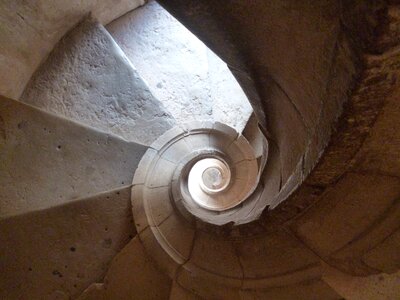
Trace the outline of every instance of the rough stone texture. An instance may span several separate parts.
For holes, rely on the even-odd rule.
[[[399,176],[400,172],[400,132],[398,126],[394,126],[400,119],[400,105],[399,101],[400,97],[400,88],[397,88],[390,97],[386,100],[386,104],[378,116],[375,124],[360,150],[355,158],[357,162],[357,169],[364,172],[377,172],[388,175],[395,176]],[[394,60],[400,68],[400,50],[393,56]]]
[[[201,232],[197,232],[194,243],[193,248],[189,262],[211,273],[225,277],[239,279],[243,278],[243,272],[239,258],[231,241],[225,241],[217,237]]]
[[[191,121],[196,119],[203,120],[208,119],[221,122],[231,126],[241,132],[246,124],[252,109],[245,95],[228,68],[225,63],[221,60],[181,24],[154,1],[150,1],[146,6],[131,12],[109,24],[107,28],[126,54],[136,67],[141,75],[149,84],[150,89],[153,93],[167,108],[179,123]]]
[[[131,142],[127,142],[119,138],[53,115],[17,101],[0,97],[0,115],[2,120],[4,137],[0,149],[0,219],[6,217],[57,206],[84,198],[106,191],[130,185],[134,172],[146,150],[145,146]]]
[[[264,290],[248,291],[241,292],[241,300],[256,300],[260,299],[289,300],[297,299],[295,300],[338,300],[343,298],[338,294],[327,284],[320,280],[310,280],[298,284],[286,286],[282,286]]]
[[[131,241],[113,260],[105,278],[104,285],[104,298],[109,300],[126,299],[136,299],[151,300],[168,299],[170,292],[172,282],[156,268],[151,260],[145,252],[137,236],[131,240]],[[82,300],[91,299],[92,294],[87,291],[80,299]],[[91,288],[94,291],[92,293],[98,293],[98,290]]]
[[[143,0],[89,0],[85,1],[75,0],[70,1],[52,0],[44,0],[40,1],[0,1],[0,26],[1,30],[0,35],[1,46],[0,53],[0,94],[15,99],[19,98],[32,75],[42,61],[49,53],[62,36],[84,16],[90,12],[104,24],[145,3]]]
[[[92,284],[79,296],[78,300],[107,300],[105,297],[104,289],[104,285],[99,283],[93,283],[95,284]]]
[[[229,65],[248,94],[264,133],[279,149],[279,158],[283,167],[273,171],[281,171],[281,186],[286,188],[282,195],[265,195],[276,199],[275,205],[287,199],[311,171],[321,156],[335,127],[335,123],[341,114],[343,105],[347,99],[362,68],[360,57],[364,51],[373,51],[378,24],[385,24],[381,18],[385,11],[383,1],[366,2],[362,1],[348,2],[341,5],[334,1],[322,1],[316,5],[308,2],[288,1],[253,1],[250,6],[245,0],[232,3],[210,1],[160,0],[159,2],[191,30]],[[290,179],[290,184],[285,186]]]
[[[202,299],[198,296],[184,289],[175,282],[174,282],[171,289],[171,293],[169,297],[169,300],[199,300]]]
[[[388,209],[400,196],[400,179],[398,178],[373,175],[362,175],[350,173],[337,183],[334,189],[330,189],[325,192],[322,198],[302,217],[296,221],[295,230],[299,236],[306,240],[309,246],[323,256],[327,256],[347,245],[354,239],[358,237],[371,227]]]
[[[239,31],[227,37],[234,39],[250,39],[248,43],[236,43],[248,59],[234,64],[237,52],[229,52],[226,57],[235,68],[252,67],[258,83],[264,90],[264,102],[259,102],[260,107],[271,108],[269,101],[280,101],[281,97],[267,98],[265,93],[271,86],[262,83],[272,83],[264,74],[276,76],[273,81],[285,91],[309,133],[312,126],[320,128],[310,140],[311,146],[301,155],[297,152],[287,156],[288,162],[280,173],[301,182],[321,154],[320,150],[327,142],[326,137],[350,87],[351,78],[357,73],[357,65],[353,64],[354,52],[348,50],[348,43],[367,46],[356,50],[369,52],[364,58],[365,68],[355,89],[351,96],[331,142],[316,169],[295,194],[273,212],[264,214],[262,220],[245,226],[211,226],[195,223],[199,232],[210,237],[199,249],[194,249],[193,261],[198,265],[204,261],[207,270],[216,265],[216,271],[227,276],[222,277],[195,266],[190,262],[182,265],[174,278],[181,286],[208,299],[270,298],[275,299],[334,299],[347,298],[398,299],[398,275],[361,278],[325,274],[325,284],[321,279],[321,265],[302,270],[302,262],[311,263],[320,259],[346,273],[361,275],[397,271],[400,187],[397,166],[397,91],[390,96],[398,82],[398,43],[391,43],[397,39],[396,31],[398,27],[389,22],[398,20],[398,7],[388,7],[389,19],[376,19],[375,3],[360,1],[342,3],[344,11],[335,9],[337,2],[320,2],[316,5],[305,2],[256,1],[251,3],[235,1],[229,3],[229,9],[221,10],[221,18],[211,29],[240,27],[245,33]],[[99,297],[110,283],[110,298],[131,298],[138,289],[144,288],[143,297],[154,298],[166,298],[171,295],[169,278],[158,273],[143,249],[137,243],[121,253],[121,257],[129,258],[127,263],[124,259],[118,260],[104,286],[96,285],[90,289]],[[280,259],[284,260],[281,265],[296,268],[286,273],[260,280],[254,291],[243,278],[245,267],[255,265],[254,257],[240,258],[238,254],[254,255],[264,247],[254,242],[255,238],[266,235],[269,248],[260,255],[259,263],[267,265],[267,269],[248,267],[252,276],[257,280],[258,273],[268,277],[268,271],[279,271]],[[268,49],[277,54],[281,39],[294,44],[293,49],[289,47],[288,61],[283,61],[284,70],[280,74],[278,66],[282,62],[273,55],[264,62],[251,64],[251,57],[258,59]],[[367,37],[379,34],[369,22],[384,23],[382,46]],[[254,19],[259,3],[270,6],[272,18]],[[195,10],[185,9],[186,19],[195,20],[201,13],[201,5],[209,1],[196,2]],[[232,242],[240,240],[252,251],[231,250]],[[271,144],[278,148],[286,130],[278,137],[264,129],[268,137],[274,137]],[[318,40],[316,49],[327,50],[327,55],[307,50],[305,40],[313,48],[313,39]],[[251,44],[261,36],[268,36],[273,43],[267,45]],[[276,227],[285,230],[291,238],[273,238]],[[324,94],[325,89],[330,96],[326,106],[320,106],[318,95]],[[283,180],[273,176],[274,184],[290,195]],[[224,3],[215,1],[202,12],[211,15],[214,8]],[[248,29],[259,21],[266,21],[264,25],[248,34]],[[210,253],[215,255],[227,254],[221,259],[209,258],[206,246],[212,246]],[[0,132],[0,142],[8,141],[8,131],[3,128]],[[340,19],[340,29],[332,49],[332,29],[334,37]],[[301,63],[307,64],[304,74],[296,72]],[[224,261],[231,262],[236,255],[239,263],[217,265]],[[330,56],[331,67],[320,62]],[[313,123],[317,111],[322,124]],[[204,18],[201,25],[210,26],[210,19]],[[68,296],[62,291],[55,291],[54,296]],[[309,83],[303,90],[297,96],[295,90]],[[274,149],[275,157],[282,158],[279,149]],[[266,25],[279,27],[274,37],[274,31]],[[301,109],[295,106],[303,101],[307,102]],[[266,251],[276,262],[264,257]],[[333,28],[324,22],[333,19]],[[182,0],[169,0],[172,6]],[[319,67],[328,66],[320,75]],[[393,121],[385,123],[381,118],[389,118]],[[156,285],[148,285],[150,280],[156,280]],[[217,42],[226,41],[217,35]],[[236,45],[230,44],[227,49],[234,49]],[[240,13],[230,18],[232,11]],[[380,151],[379,144],[384,145],[384,151]],[[268,10],[258,12],[265,16]],[[134,277],[139,271],[143,277]],[[185,0],[182,5],[193,2]],[[152,234],[148,227],[145,233]],[[326,49],[321,37],[328,45]],[[393,139],[393,145],[386,139]],[[333,292],[332,287],[342,295]],[[2,119],[0,124],[8,124]],[[300,157],[299,161],[290,159]],[[290,168],[298,173],[290,172]],[[278,164],[273,165],[279,170]]]
[[[55,295],[63,295],[67,299],[76,297],[90,284],[103,279],[110,261],[123,247],[135,233],[130,206],[130,189],[125,187],[74,202],[36,212],[32,212],[0,221],[0,299],[58,299]]]
[[[235,243],[236,250],[238,254],[244,274],[245,279],[250,279],[261,280],[265,278],[291,273],[313,267],[318,264],[319,258],[296,239],[288,233],[283,230],[278,230],[267,235],[255,238],[250,241],[248,240],[239,241]]]
[[[176,281],[194,294],[199,295],[203,299],[212,299],[241,300],[239,289],[226,286],[211,276],[205,277],[201,269],[194,271],[190,272],[186,272],[182,268],[182,272],[177,275]]]
[[[174,121],[158,100],[152,94],[138,73],[106,30],[98,23],[90,19],[86,19],[73,29],[59,42],[46,61],[37,71],[27,86],[20,100],[25,102],[107,132],[116,134],[127,140],[149,144],[173,125]]]
[[[366,264],[374,268],[386,273],[391,273],[396,271],[400,269],[400,251],[393,251],[393,249],[400,249],[400,231],[397,230],[386,238],[383,242],[368,252],[364,255],[363,260]]]
[[[366,299],[371,300],[389,300],[398,299],[400,294],[400,272],[389,275],[385,274],[374,275],[366,277],[353,277],[332,268],[327,267],[323,278],[326,283],[333,288],[346,300],[362,300]]]
[[[344,272],[355,275],[367,275],[382,272],[393,272],[398,269],[397,244],[396,238],[399,225],[399,199],[400,193],[398,171],[398,103],[399,51],[397,46],[388,47],[388,37],[394,37],[392,30],[398,28],[399,18],[393,18],[399,11],[399,6],[388,6],[388,17],[382,20],[381,32],[376,38],[374,54],[364,55],[365,68],[352,95],[337,129],[319,164],[306,181],[288,202],[266,216],[287,223],[309,247],[324,257],[328,263]],[[383,38],[385,47],[379,46]]]

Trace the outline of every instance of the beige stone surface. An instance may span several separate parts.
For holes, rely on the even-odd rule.
[[[174,282],[171,289],[171,293],[169,297],[169,300],[198,300],[203,299],[198,296],[185,289],[183,289],[180,285],[175,282]]]
[[[110,268],[105,278],[105,298],[110,300],[123,299],[153,300],[168,299],[172,283],[169,278],[153,265],[152,259],[147,256],[141,243],[136,236],[114,259],[111,264]]]
[[[111,23],[106,27],[149,85],[151,91],[167,108],[179,124],[195,120],[206,120],[217,121],[227,124],[241,132],[245,125],[252,111],[250,104],[242,90],[225,63],[200,41],[186,28],[157,3],[153,0],[146,5],[125,15]]]
[[[293,1],[253,2],[235,1],[226,6],[226,2],[177,0],[161,1],[174,8],[174,4],[185,5],[180,17],[221,54],[226,54],[223,58],[259,92],[252,101],[264,110],[256,115],[266,116],[272,131],[264,130],[271,141],[273,163],[269,164],[262,179],[269,192],[284,195],[273,204],[288,199],[289,206],[275,214],[264,213],[262,221],[238,228],[230,225],[221,227],[197,222],[193,248],[187,242],[194,236],[180,231],[181,220],[161,215],[158,225],[163,231],[140,225],[148,219],[136,218],[137,227],[141,234],[133,239],[113,261],[103,284],[94,284],[84,293],[88,298],[125,299],[167,299],[177,292],[172,285],[173,279],[186,289],[207,299],[385,299],[397,299],[399,294],[398,257],[398,244],[400,182],[397,172],[397,91],[393,98],[386,98],[397,81],[398,57],[389,37],[398,29],[390,23],[397,17],[390,9],[389,19],[384,19],[386,11],[362,1],[340,5],[333,1],[313,3]],[[130,176],[124,166],[129,160],[129,171],[133,171],[139,159],[131,157],[139,146],[24,106],[5,115],[0,113],[0,152],[6,159],[1,161],[17,167],[18,173],[5,172],[1,178],[8,180],[0,192],[15,192],[15,198],[6,196],[5,200],[18,199],[21,192],[31,197],[22,211],[30,211],[32,203],[46,204],[32,209],[47,209],[38,213],[46,213],[54,209],[59,214],[40,216],[31,224],[30,213],[6,219],[5,255],[8,269],[13,269],[13,255],[28,245],[40,252],[36,257],[45,263],[39,265],[44,274],[51,270],[51,279],[41,275],[50,298],[68,298],[71,293],[63,284],[64,273],[57,269],[48,269],[47,244],[42,241],[55,233],[54,261],[61,262],[57,247],[81,237],[87,251],[94,252],[107,262],[110,241],[103,238],[102,224],[96,218],[115,221],[115,235],[120,234],[118,222],[126,210],[112,209],[101,194],[107,208],[93,209],[95,218],[86,223],[86,206],[79,208],[77,216],[60,208],[48,208],[48,204],[61,203],[52,200],[59,190],[52,190],[60,182],[64,183],[62,193],[73,199],[77,183],[79,194],[119,187],[120,178]],[[338,132],[327,149],[333,158],[322,159],[317,174],[313,174],[293,197],[288,198],[313,167],[328,142],[333,123],[340,114],[358,68],[354,50],[373,52],[365,56],[365,70],[337,128]],[[153,190],[170,184],[176,164],[165,160],[157,168],[148,181]],[[148,206],[135,202],[135,197],[142,197],[140,190],[145,182],[145,175],[138,172],[138,178],[132,192],[134,210],[144,211]],[[395,272],[391,275],[379,274],[367,277],[353,277],[334,270],[325,271],[322,282],[319,258],[349,274],[365,275],[382,272]],[[31,176],[37,170],[54,175],[40,191],[41,185],[33,186]],[[4,272],[5,282],[18,283],[36,269],[28,267],[28,275]],[[35,140],[36,132],[30,128],[58,133],[55,138]],[[21,112],[32,111],[35,126],[19,121],[27,115]],[[384,47],[379,49],[370,35],[380,37],[384,31]],[[160,237],[179,245],[175,250],[166,243],[157,243]],[[24,255],[19,272],[31,261],[30,255]],[[78,147],[58,143],[64,138],[75,141]],[[66,250],[71,257],[79,252],[81,245]],[[90,282],[100,282],[97,271],[90,274]],[[88,199],[83,197],[66,205],[80,205]],[[153,151],[142,165],[153,168],[147,163],[155,158]],[[71,168],[86,176],[68,176]],[[16,232],[29,240],[8,238]],[[390,25],[377,30],[369,23]],[[94,144],[86,147],[87,131]],[[117,212],[111,218],[100,213]],[[0,107],[5,107],[9,100],[2,99]],[[242,279],[247,275],[252,279],[250,283]],[[79,231],[70,232],[71,227],[79,227]],[[168,199],[154,193],[158,200]],[[17,286],[12,293],[24,291]],[[84,226],[100,230],[94,233]],[[14,230],[13,225],[27,228]],[[100,169],[87,170],[94,165]],[[43,236],[38,228],[47,231]],[[12,221],[27,216],[23,221]],[[47,161],[55,164],[48,168]],[[7,246],[10,241],[18,245]],[[29,296],[35,296],[33,288]]]
[[[313,267],[319,263],[319,258],[299,241],[288,233],[283,230],[277,230],[264,236],[257,237],[240,241],[234,243],[244,274],[244,279],[262,279],[291,273]]]
[[[133,173],[146,150],[145,146],[135,143],[126,141],[114,136],[53,115],[17,101],[2,97],[0,103],[0,115],[2,132],[4,133],[0,151],[0,219],[65,204],[103,192],[131,185]]]
[[[5,219],[0,221],[0,299],[52,299],[54,293],[62,294],[68,299],[74,299],[93,282],[100,282],[103,278],[113,257],[124,247],[135,234],[132,218],[130,200],[130,188],[127,187],[96,195],[58,206]]]
[[[357,155],[357,168],[366,172],[379,172],[397,177],[400,173],[400,131],[396,125],[400,117],[400,106],[399,102],[400,94],[400,89],[397,89],[387,100],[386,104],[378,118],[373,129],[366,140],[361,150]],[[393,60],[397,61],[400,60],[400,52],[397,51],[392,54]]]
[[[2,46],[0,50],[0,94],[17,99],[19,98],[33,73],[53,48],[60,38],[82,18],[90,12],[104,24],[109,22],[144,3],[144,0],[134,0],[102,1],[96,0],[80,1],[43,0],[39,1],[2,1],[0,5],[1,25],[0,39]]]
[[[239,279],[243,278],[243,272],[239,258],[231,241],[226,241],[213,235],[201,232],[197,232],[194,243],[190,259],[190,263],[191,263],[213,274],[225,277]]]
[[[392,274],[381,274],[364,277],[354,277],[331,268],[327,267],[323,278],[326,283],[334,289],[346,300],[389,300],[398,299],[400,294],[400,271]]]
[[[389,273],[395,272],[400,269],[400,251],[395,251],[400,249],[400,232],[398,228],[397,230],[387,237],[383,242],[372,249],[366,253],[363,257],[363,261],[368,265],[376,269]]]
[[[55,47],[48,58],[36,71],[21,97],[22,101],[41,108],[45,110],[103,131],[112,133],[126,140],[133,141],[148,145],[175,124],[174,120],[161,103],[153,95],[140,75],[103,26],[90,18],[86,18],[69,32]]]
[[[322,199],[297,221],[296,221],[292,227],[306,244],[307,244],[318,253],[323,256],[327,256],[344,247],[369,229],[386,211],[400,195],[400,183],[398,178],[378,175],[349,173],[336,185],[335,189],[327,190]]]
[[[241,299],[246,300],[262,300],[266,299],[283,300],[294,300],[292,299],[301,300],[342,300],[343,298],[331,288],[331,287],[321,280],[311,280],[292,285],[286,286],[282,286],[264,290],[248,291],[246,290],[241,292]]]
[[[78,300],[106,300],[105,297],[105,295],[104,284],[97,283],[93,283],[95,284],[91,284],[79,297]]]
[[[220,282],[211,276],[204,276],[200,270],[193,271],[189,272],[182,270],[177,276],[177,282],[182,286],[201,297],[201,299],[222,300],[241,300],[240,292],[239,289],[224,285]]]

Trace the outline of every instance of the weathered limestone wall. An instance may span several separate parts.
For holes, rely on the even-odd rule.
[[[83,1],[77,0],[65,1],[42,0],[44,1],[0,1],[0,39],[1,43],[0,52],[0,94],[15,99],[19,98],[32,74],[53,48],[62,36],[84,16],[91,12],[102,24],[106,24],[127,12],[139,6],[144,4],[145,0],[89,0]]]
[[[127,142],[113,135],[99,131],[48,113],[15,100],[0,97],[0,274],[0,299],[64,299],[78,295],[91,283],[102,279],[109,261],[113,258],[135,233],[132,223],[130,200],[130,189],[133,173],[147,147],[133,142]]]
[[[139,73],[147,82],[152,93],[160,100],[179,123],[189,122],[195,120],[205,120],[218,121],[228,125],[241,132],[245,126],[252,111],[250,103],[225,63],[155,1],[151,1],[146,5],[127,14],[107,25],[107,29],[137,69]]]
[[[22,101],[56,114],[96,128],[100,130],[118,135],[126,140],[133,141],[148,145],[175,124],[175,120],[164,107],[162,103],[155,98],[137,71],[102,25],[91,19],[86,19],[69,32],[57,45],[44,63],[37,70],[27,86],[21,98]]]

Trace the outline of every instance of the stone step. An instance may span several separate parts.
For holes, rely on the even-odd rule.
[[[45,209],[66,204],[96,194],[130,185],[135,170],[147,147],[137,143],[126,141],[120,138],[54,115],[20,102],[6,98],[0,97],[0,219]]]
[[[86,18],[68,33],[56,46],[48,58],[38,69],[27,86],[21,98],[22,101],[56,114],[117,135],[127,140],[145,144],[149,144],[164,132],[174,125],[175,121],[162,104],[156,99],[131,63],[104,27],[96,21],[90,18]]]
[[[79,300],[100,299],[107,299],[111,300],[124,299],[143,299],[147,300],[168,299],[172,283],[170,279],[156,268],[150,257],[148,257],[138,237],[134,237],[130,242],[113,260],[108,271],[103,284],[96,283],[90,286],[79,298]]]
[[[220,122],[231,126],[241,133],[252,112],[252,108],[245,94],[225,63],[184,26],[155,1],[150,1],[147,5],[132,11],[108,24],[106,28],[138,70],[141,75],[148,83],[150,89],[153,93],[167,108],[179,124],[195,120],[202,121],[207,120]]]
[[[123,187],[115,190],[46,209],[0,220],[0,255],[1,259],[0,288],[0,299],[74,299],[80,295],[87,286],[102,279],[112,258],[124,247],[135,234],[132,218],[129,187]]]

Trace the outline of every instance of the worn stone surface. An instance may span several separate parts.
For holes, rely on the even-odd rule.
[[[109,24],[107,28],[137,69],[143,78],[148,82],[150,91],[162,102],[175,118],[180,123],[196,120],[208,119],[221,122],[231,126],[241,132],[250,116],[252,109],[244,93],[224,62],[222,61],[180,23],[154,1],[150,1],[146,6],[131,12]]]
[[[194,243],[190,259],[190,262],[199,267],[213,274],[231,278],[237,278],[241,279],[243,276],[243,271],[241,267],[239,258],[231,241],[225,241],[219,238],[203,232],[197,232]]]
[[[28,213],[0,221],[0,264],[1,268],[0,279],[0,299],[52,299],[54,293],[63,294],[67,299],[77,297],[89,284],[102,280],[112,259],[125,245],[135,233],[130,206],[130,191],[129,186],[83,199],[70,203],[35,212]]]
[[[147,256],[139,239],[135,236],[131,241],[113,260],[104,281],[104,298],[109,300],[126,299],[136,299],[151,300],[168,299],[169,297],[172,282],[156,268],[150,258]],[[91,299],[93,293],[99,293],[96,289],[92,288],[93,292],[87,293],[79,299]]]
[[[400,196],[400,181],[398,178],[375,175],[364,175],[349,173],[332,189],[327,190],[319,201],[292,225],[293,230],[315,251],[323,256],[327,256],[347,245],[366,231],[373,225]]]
[[[269,289],[252,291],[246,291],[241,292],[241,299],[246,300],[266,299],[287,300],[297,299],[300,300],[338,300],[343,298],[338,294],[328,285],[324,282],[320,280],[315,279],[288,286],[282,286]]]
[[[243,269],[245,279],[259,279],[282,275],[305,269],[311,266],[318,264],[319,258],[301,243],[288,233],[282,230],[278,230],[267,235],[242,241],[236,242],[235,247]]]
[[[91,12],[101,23],[105,24],[133,9],[144,4],[144,0],[135,0],[103,1],[95,0],[81,1],[75,0],[66,2],[62,1],[38,1],[2,1],[0,4],[1,26],[0,39],[2,46],[0,50],[0,94],[15,99],[19,98],[32,75],[42,61],[49,53],[62,36],[84,16]]]
[[[202,299],[198,296],[185,289],[184,289],[175,282],[174,282],[171,289],[171,293],[169,297],[169,300],[199,300]]]
[[[396,176],[400,175],[400,132],[398,126],[394,126],[400,119],[400,105],[399,101],[400,95],[400,90],[398,87],[386,101],[386,104],[382,111],[378,117],[374,127],[365,141],[363,146],[355,158],[357,162],[356,168],[365,172],[378,172],[389,175]],[[396,54],[396,61],[400,61],[400,50]]]
[[[5,139],[0,148],[0,219],[11,216],[48,208],[71,202],[102,192],[130,185],[134,172],[147,148],[142,145],[132,142],[127,142],[113,135],[101,132],[58,117],[22,103],[2,97],[0,103],[0,113],[4,126]]]
[[[375,269],[377,269],[385,273],[390,273],[395,272],[400,269],[400,251],[394,251],[394,249],[400,249],[400,232],[398,229],[390,235],[380,244],[369,251],[364,255],[363,260],[366,264]]]
[[[106,300],[105,297],[105,295],[104,284],[97,283],[93,283],[95,284],[91,284],[79,297],[78,300]]]
[[[327,284],[337,291],[337,293],[347,300],[361,300],[365,299],[372,300],[387,300],[398,299],[400,292],[400,272],[392,274],[382,274],[365,277],[354,277],[336,270],[332,268],[326,267],[325,273],[323,279]]]
[[[143,80],[127,58],[105,29],[98,23],[90,19],[86,19],[66,35],[57,45],[48,58],[36,72],[22,95],[21,100],[54,113],[107,132],[113,133],[127,140],[149,144],[173,125],[175,121],[164,108],[162,104],[154,97]]]
[[[282,104],[268,101],[280,101],[286,96],[309,134],[315,126],[322,129],[305,143],[305,153],[296,144],[301,138],[288,124],[278,140],[273,140],[275,158],[285,159],[284,170],[275,163],[272,192],[284,191],[288,197],[292,191],[287,192],[284,178],[295,178],[294,182],[289,182],[292,190],[303,180],[322,153],[321,149],[327,144],[330,131],[351,86],[350,82],[358,70],[353,55],[364,48],[347,52],[346,43],[368,45],[373,53],[365,56],[366,67],[353,94],[330,145],[317,168],[295,194],[287,201],[289,205],[275,214],[264,214],[262,222],[237,229],[230,226],[199,226],[197,234],[210,236],[199,246],[195,244],[188,262],[177,268],[172,275],[185,288],[208,299],[270,298],[275,299],[339,299],[344,298],[367,299],[398,298],[398,276],[390,277],[358,278],[342,276],[321,281],[320,265],[315,262],[315,268],[308,268],[316,256],[347,273],[365,275],[381,272],[396,272],[398,259],[399,197],[399,177],[397,173],[397,102],[388,97],[396,83],[398,64],[397,50],[390,41],[397,35],[385,34],[383,53],[370,42],[377,33],[369,23],[387,21],[374,18],[374,5],[369,6],[363,1],[346,4],[340,10],[335,2],[324,1],[314,5],[294,1],[283,4],[279,1],[247,3],[239,1],[229,4],[229,9],[221,9],[223,2],[207,1],[197,2],[193,9],[188,3],[196,3],[185,0],[184,19],[195,20],[200,17],[204,29],[212,23],[208,18],[201,19],[201,5],[206,4],[206,15],[213,15],[213,10],[220,10],[222,19],[215,19],[212,28],[232,29],[231,35],[215,34],[217,42],[234,40],[246,59],[235,64],[236,51],[226,56],[231,65],[239,69],[250,67],[254,73],[259,92],[265,101],[257,103],[267,111]],[[100,298],[110,283],[110,298],[132,298],[139,289],[141,298],[168,298],[171,294],[169,277],[155,273],[147,253],[137,243],[121,253],[121,257],[127,257],[129,262],[118,260],[104,286],[98,285],[91,289]],[[259,275],[279,275],[257,284],[258,290],[240,290],[251,285],[244,286],[243,275],[246,271],[257,280]],[[289,234],[297,243],[285,238],[274,238],[273,231],[277,226],[285,226],[284,231],[292,230],[295,235]],[[231,248],[232,241],[223,239],[232,232],[243,233],[230,238],[246,243],[244,249]],[[288,273],[274,273],[276,260],[285,259],[284,267],[295,267]],[[271,81],[282,87],[280,96],[268,98]],[[265,245],[256,245],[251,249],[251,240],[258,235],[267,235]],[[247,251],[258,255],[260,266],[256,265],[257,259],[240,260],[240,254]],[[271,34],[268,45],[254,44],[266,32]],[[271,18],[254,19],[255,14],[277,13]],[[0,129],[0,142],[7,141],[9,131]],[[51,292],[53,297],[69,297],[64,291],[58,290]],[[140,270],[142,276],[131,278],[134,269],[130,263]],[[288,155],[281,155],[279,147],[286,137],[285,150]],[[276,131],[264,132],[270,138],[277,138]],[[292,46],[286,54],[279,45],[288,45]],[[254,30],[248,31],[256,22],[265,22]],[[257,11],[258,3],[271,9]],[[154,181],[170,182],[161,176]],[[265,251],[275,259],[264,258]],[[276,118],[277,121],[293,121],[291,116],[287,120]],[[182,0],[170,0],[171,6]],[[384,123],[380,116],[393,121]],[[215,273],[204,271],[215,267]],[[308,269],[301,269],[303,260]],[[379,144],[384,145],[384,151],[380,151]],[[267,270],[262,269],[261,262],[267,266]],[[230,44],[227,49],[233,49],[236,45]],[[148,227],[145,234],[153,234]],[[263,183],[268,184],[268,178],[263,178]],[[288,108],[279,108],[281,114]],[[285,54],[288,61],[280,59]],[[0,124],[7,124],[3,117]],[[339,64],[338,70],[331,64]],[[337,25],[340,18],[340,31]]]
[[[221,284],[221,282],[216,281],[216,279],[211,276],[205,277],[200,268],[199,270],[191,272],[187,272],[184,270],[177,275],[177,282],[193,293],[200,296],[202,300],[203,299],[218,299],[241,300],[240,294],[240,290],[238,288],[234,288]]]
[[[171,288],[171,283],[169,279],[154,266],[151,260],[144,251],[143,247],[137,237],[136,237],[115,257],[105,278],[106,297],[109,299],[127,299],[136,297],[142,299],[167,299]]]

